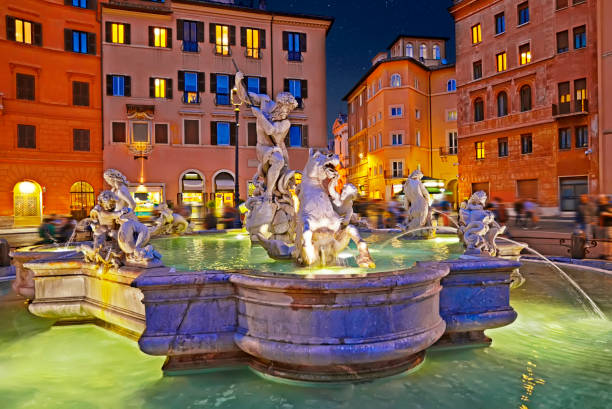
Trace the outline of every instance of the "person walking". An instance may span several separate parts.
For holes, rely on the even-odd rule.
[[[534,199],[528,199],[524,202],[523,206],[525,214],[525,218],[524,229],[530,227],[534,229],[538,229],[537,223],[539,219],[537,204]]]
[[[524,204],[522,200],[523,199],[516,199],[518,200],[514,203],[515,219],[515,225],[518,226],[522,226],[523,224],[523,216]]]
[[[507,210],[505,205],[499,197],[494,198],[496,205],[496,212],[497,220],[501,225],[505,225],[508,221],[508,217]]]

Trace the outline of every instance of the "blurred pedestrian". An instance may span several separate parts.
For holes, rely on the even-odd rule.
[[[600,214],[599,212],[600,223],[604,231],[604,239],[605,239],[603,248],[604,252],[603,257],[607,259],[612,259],[612,244],[610,241],[612,238],[612,205],[609,204],[606,197],[605,204],[600,202]]]
[[[67,243],[72,236],[75,230],[76,226],[76,222],[73,218],[65,217],[60,218],[60,223],[57,230],[56,238],[58,242],[63,243]]]
[[[523,224],[523,217],[524,205],[523,200],[519,198],[514,204],[515,218],[515,225],[518,226],[522,226]]]
[[[44,217],[43,221],[38,230],[39,236],[42,239],[35,244],[47,244],[54,243],[57,241],[55,237],[55,233],[56,229],[53,223],[53,219],[49,217]]]
[[[508,220],[508,216],[506,207],[505,205],[499,197],[495,197],[494,200],[496,204],[496,218],[498,222],[502,225],[506,224]]]
[[[524,229],[530,227],[534,229],[538,229],[539,227],[537,224],[539,220],[538,206],[535,200],[529,198],[529,199],[525,200],[523,204],[524,211],[525,217]]]

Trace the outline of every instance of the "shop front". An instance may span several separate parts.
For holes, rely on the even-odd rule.
[[[129,185],[130,192],[136,203],[136,207],[134,211],[138,218],[144,220],[150,220],[156,217],[156,210],[159,205],[165,202],[164,184],[148,184],[134,185]]]
[[[187,171],[182,175],[180,180],[181,188],[177,202],[182,205],[190,207],[191,216],[191,220],[198,219],[203,219],[205,216],[205,187],[203,175],[198,171],[192,170],[191,171]]]
[[[222,171],[217,174],[214,178],[215,196],[214,195],[216,213],[218,217],[222,217],[224,207],[227,206],[234,207],[234,194],[235,184],[233,175],[228,172]]]

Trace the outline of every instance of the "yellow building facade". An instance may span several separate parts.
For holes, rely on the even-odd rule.
[[[381,53],[374,58],[372,67],[344,98],[348,102],[349,166],[348,181],[356,185],[362,198],[391,200],[401,191],[402,185],[411,172],[418,168],[429,179],[430,191],[441,192],[436,198],[456,202],[457,167],[456,85],[454,65],[444,64],[444,39],[424,39],[401,36],[390,46],[391,54]],[[419,55],[422,51],[426,52],[424,58]]]

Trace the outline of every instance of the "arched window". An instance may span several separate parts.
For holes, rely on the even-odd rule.
[[[506,116],[508,113],[508,100],[506,92],[502,91],[497,96],[497,113],[498,117]]]
[[[456,91],[456,80],[454,79],[449,79],[447,83],[447,91],[449,92]]]
[[[529,85],[525,85],[520,88],[520,96],[521,112],[528,111],[532,109],[532,103],[531,88]]]
[[[483,99],[479,97],[480,98],[475,99],[473,104],[474,110],[474,121],[476,122],[485,120],[484,119],[484,103]]]
[[[42,190],[38,183],[28,180],[19,182],[15,185],[13,190],[14,206],[14,225],[37,225],[40,223],[42,214]]]
[[[406,56],[411,57],[415,56],[414,55],[413,49],[413,45],[412,43],[408,43],[406,46]]]
[[[80,219],[86,217],[91,209],[94,205],[94,189],[90,184],[84,181],[78,181],[73,184],[70,189],[70,205],[71,213],[75,218]]]
[[[441,58],[440,53],[440,48],[437,44],[432,47],[433,55],[434,59],[438,60]]]
[[[393,87],[397,87],[401,86],[401,76],[398,74],[393,74],[391,77],[391,86]]]
[[[423,59],[426,59],[427,57],[427,48],[425,44],[421,44],[419,51],[419,57]]]

